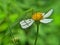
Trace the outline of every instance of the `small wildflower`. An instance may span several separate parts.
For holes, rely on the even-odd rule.
[[[34,14],[33,14],[31,19],[23,20],[20,22],[21,27],[24,29],[28,28],[29,27],[34,23],[32,22],[38,21],[42,23],[48,23],[52,21],[54,19],[46,19],[52,14],[53,10],[52,8],[51,10],[50,10],[46,13],[47,14],[38,12]]]
[[[20,39],[17,37],[15,37],[11,40],[14,42]]]

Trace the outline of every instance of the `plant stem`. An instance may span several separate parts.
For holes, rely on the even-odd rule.
[[[39,27],[39,23],[37,23],[37,30],[36,37],[34,45],[38,44],[37,43],[38,35]]]

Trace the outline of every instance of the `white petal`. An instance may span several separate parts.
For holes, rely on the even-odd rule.
[[[53,10],[53,9],[49,10],[43,17],[43,18],[47,18],[48,17],[52,14]]]
[[[25,22],[24,24],[25,20],[23,20],[19,23],[22,25],[23,25],[27,24]]]
[[[24,29],[28,28],[29,27],[33,24],[34,20],[32,19],[28,19],[26,20],[22,20],[20,23],[21,27]]]
[[[54,19],[44,19],[40,20],[40,22],[45,23],[49,23]]]
[[[46,13],[42,13],[43,17],[45,14]]]
[[[28,25],[22,25],[20,26],[24,29],[28,28]]]

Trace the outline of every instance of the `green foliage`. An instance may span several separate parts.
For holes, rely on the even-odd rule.
[[[31,18],[32,14],[32,8],[33,10],[33,14],[35,11],[40,12],[46,12],[50,9],[53,8],[54,10],[54,11],[51,17],[49,17],[53,19],[53,22],[48,24],[43,24],[41,23],[40,25],[38,38],[37,45],[60,45],[60,9],[59,11],[60,7],[60,0],[0,0],[0,45],[34,45],[34,41],[36,36],[36,30],[37,32],[35,22],[29,29],[25,30],[21,28],[19,23],[21,20]]]

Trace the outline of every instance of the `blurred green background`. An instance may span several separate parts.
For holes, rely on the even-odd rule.
[[[54,8],[54,11],[52,15],[53,16],[48,17],[50,18],[54,19],[52,20],[54,21],[48,24],[42,24],[41,22],[40,26],[38,38],[37,45],[60,45],[60,0],[0,0],[0,45],[34,45],[34,41],[36,36],[36,26],[34,23],[29,29],[25,30],[21,29],[19,22],[24,19],[25,19],[26,16],[28,19],[28,16],[31,16],[32,8],[34,11],[41,12],[46,12],[52,8],[53,10]]]

